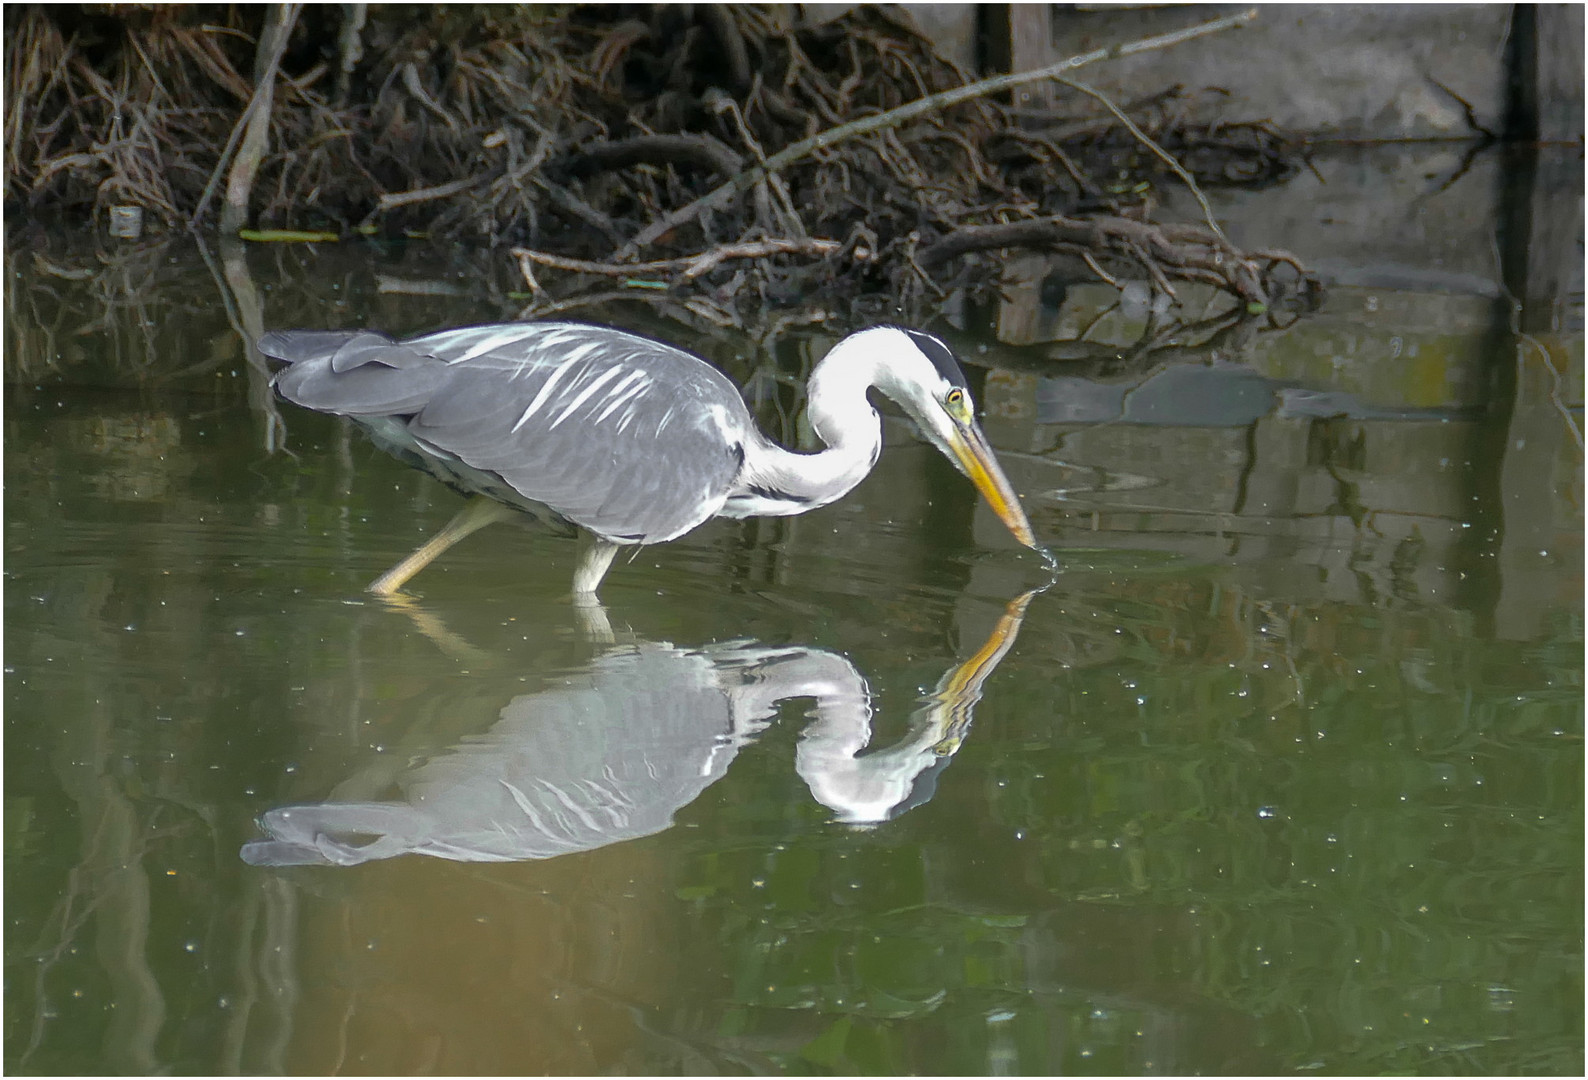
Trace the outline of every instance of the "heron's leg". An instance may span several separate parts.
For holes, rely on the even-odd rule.
[[[580,562],[574,576],[572,593],[576,601],[593,602],[598,587],[609,567],[620,545],[601,539],[582,529],[579,534],[580,544]]]
[[[597,645],[615,645],[616,638],[605,607],[591,594],[573,596],[573,610],[584,640]]]
[[[520,512],[483,496],[475,496],[440,532],[369,585],[366,590],[380,596],[390,596],[403,586],[407,581],[453,544],[487,525],[516,517]]]
[[[454,632],[437,616],[423,608],[414,597],[400,593],[381,596],[383,601],[390,609],[401,612],[410,618],[417,629],[449,657],[476,670],[486,670],[492,659],[492,654],[475,646],[466,639]]]

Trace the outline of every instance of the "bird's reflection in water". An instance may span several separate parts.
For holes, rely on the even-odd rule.
[[[905,738],[884,749],[862,754],[871,736],[871,702],[866,680],[845,657],[803,646],[776,648],[741,642],[685,650],[654,642],[612,648],[558,685],[510,700],[492,729],[411,770],[399,781],[404,801],[320,803],[273,808],[259,819],[269,837],[244,844],[241,858],[254,865],[356,864],[412,852],[460,861],[504,861],[549,858],[660,832],[707,787],[723,775],[740,749],[769,725],[783,699],[813,698],[812,718],[797,744],[795,767],[815,798],[847,823],[875,823],[895,816],[931,798],[938,773],[962,744],[984,684],[1013,643],[1033,591],[1010,601],[988,640],[971,657],[948,672],[918,711]]]

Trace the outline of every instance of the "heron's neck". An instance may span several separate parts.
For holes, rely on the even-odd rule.
[[[807,414],[814,432],[827,448],[813,453],[795,453],[761,436],[746,445],[740,489],[723,512],[733,516],[795,514],[833,502],[854,488],[870,472],[881,450],[881,419],[867,398],[867,391],[876,381],[876,361],[871,353],[848,340],[839,343],[816,366],[807,384]]]

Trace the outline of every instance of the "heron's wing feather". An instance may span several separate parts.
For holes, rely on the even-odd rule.
[[[525,358],[508,346],[447,365],[445,381],[407,426],[418,441],[499,476],[524,497],[544,504],[605,538],[630,543],[671,539],[704,521],[719,510],[742,460],[741,443],[750,421],[733,385],[703,362],[676,351],[637,351],[629,341],[603,339],[569,343],[560,360]]]
[[[428,469],[457,488],[508,497],[493,476],[530,502],[542,504],[608,540],[631,543],[671,540],[719,511],[742,461],[742,446],[752,422],[734,385],[708,364],[669,345],[609,328],[570,323],[489,324],[443,331],[399,343],[370,331],[284,331],[261,336],[259,351],[289,364],[274,380],[283,397],[314,410],[355,417],[369,426],[379,444],[409,461],[416,454]]]
[[[408,413],[423,407],[443,380],[444,366],[413,347],[369,331],[274,331],[261,336],[256,346],[263,355],[289,364],[275,375],[273,382],[280,393],[292,402],[317,411],[356,416],[379,416]]]

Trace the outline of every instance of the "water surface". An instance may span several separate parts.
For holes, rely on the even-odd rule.
[[[1048,579],[946,463],[894,421],[878,472],[840,504],[793,520],[714,524],[616,565],[603,589],[615,641],[596,641],[565,598],[575,545],[537,530],[495,526],[465,541],[413,581],[410,602],[383,605],[361,588],[456,511],[456,496],[381,454],[341,422],[273,405],[238,336],[261,325],[368,325],[399,333],[514,315],[516,282],[480,255],[385,248],[198,253],[184,242],[100,252],[38,236],[8,253],[5,421],[6,1067],[16,1073],[923,1073],[932,1074],[1582,1071],[1582,340],[1580,319],[1556,334],[1514,332],[1495,299],[1341,284],[1321,312],[1285,330],[1190,333],[1136,357],[1147,314],[1080,287],[937,326],[976,362],[990,437],[1064,571],[1046,592],[1010,605]],[[626,830],[568,815],[560,848],[477,862],[493,809],[459,797],[443,812],[452,859],[373,842],[379,827],[257,867],[240,856],[283,806],[413,805],[450,782],[540,799],[561,775],[637,793]],[[763,425],[799,439],[799,384],[828,338],[688,324],[619,304],[597,313],[696,347],[747,386]],[[869,723],[895,772],[861,814],[832,785],[849,758],[817,753]]]

